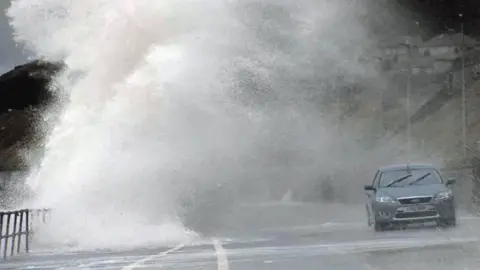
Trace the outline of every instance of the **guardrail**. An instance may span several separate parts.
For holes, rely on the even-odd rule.
[[[12,256],[23,252],[28,253],[31,240],[33,236],[33,230],[32,230],[34,223],[40,222],[45,223],[51,210],[49,209],[22,209],[20,210],[6,211],[0,212],[0,255],[3,259],[7,259],[8,256]]]

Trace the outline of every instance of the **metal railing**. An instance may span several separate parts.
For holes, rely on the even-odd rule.
[[[0,212],[0,255],[3,259],[7,259],[7,257],[22,253],[23,252],[28,253],[30,249],[29,245],[33,236],[33,230],[32,230],[34,223],[40,222],[45,223],[51,210],[49,209],[23,209],[19,210],[7,211]]]

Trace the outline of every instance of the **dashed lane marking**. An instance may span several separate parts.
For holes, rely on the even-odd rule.
[[[128,270],[135,269],[142,266],[144,264],[148,261],[155,260],[155,259],[163,257],[169,254],[170,253],[177,251],[181,249],[185,246],[184,244],[180,244],[175,247],[168,250],[154,255],[148,256],[136,261],[129,265],[123,267],[122,269],[124,270]]]
[[[229,264],[226,251],[221,244],[221,242],[217,239],[212,239],[213,244],[215,249],[215,251],[217,258],[217,269],[220,270],[229,270]]]

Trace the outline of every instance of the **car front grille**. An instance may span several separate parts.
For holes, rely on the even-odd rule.
[[[434,197],[430,196],[425,196],[427,197],[419,197],[403,198],[399,198],[398,201],[402,204],[414,204],[429,203],[432,199]]]
[[[414,218],[433,217],[437,216],[437,212],[435,210],[432,210],[428,211],[421,212],[403,213],[396,213],[395,216],[396,219],[403,219]]]

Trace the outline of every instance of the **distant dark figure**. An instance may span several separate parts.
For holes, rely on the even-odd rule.
[[[322,175],[318,180],[316,184],[315,190],[316,192],[319,196],[320,201],[329,203],[334,202],[334,195],[335,197],[334,190],[333,181],[331,176],[329,175]]]

